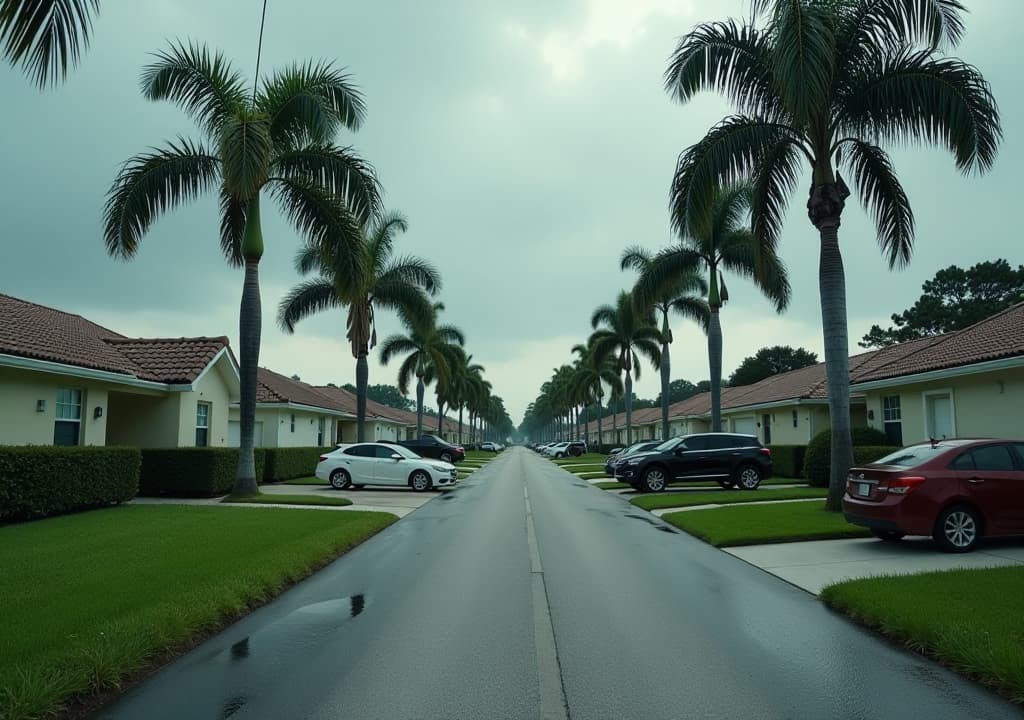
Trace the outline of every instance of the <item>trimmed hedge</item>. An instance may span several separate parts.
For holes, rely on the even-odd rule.
[[[334,449],[330,447],[292,447],[290,448],[266,448],[262,450],[265,456],[265,469],[261,477],[263,482],[275,482],[310,476],[314,473],[320,455]]]
[[[774,468],[774,474],[779,477],[798,478],[803,476],[804,458],[807,449],[807,445],[768,445],[771,451]]]
[[[139,485],[141,458],[139,450],[134,448],[93,446],[62,447],[58,446],[0,446],[0,523],[46,517],[125,502],[136,496]]]
[[[229,493],[233,487],[238,470],[238,448],[207,448],[142,449],[142,472],[139,478],[139,494],[153,496],[196,497],[215,497]],[[264,477],[264,448],[255,448],[256,475],[258,479]]]
[[[826,429],[814,436],[807,447],[804,460],[804,470],[803,475],[808,479],[810,486],[821,487],[828,487],[830,470],[831,454],[831,429]],[[887,438],[883,432],[874,428],[860,427],[851,428],[851,437],[855,452],[854,459],[858,463],[856,452],[857,448],[871,446],[879,447],[885,445]]]

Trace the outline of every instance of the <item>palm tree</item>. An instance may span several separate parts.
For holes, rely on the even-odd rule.
[[[492,389],[491,383],[483,378],[482,372],[470,370],[466,406],[469,412],[471,442],[477,442],[477,422],[486,408]]]
[[[347,336],[356,365],[358,443],[365,441],[365,423],[368,377],[368,354],[376,344],[375,309],[382,308],[399,312],[421,323],[429,322],[433,309],[427,294],[434,295],[441,287],[440,274],[429,262],[413,256],[392,258],[395,233],[407,231],[407,220],[399,213],[389,213],[371,223],[360,246],[364,256],[361,264],[354,267],[348,256],[349,249],[346,245],[306,246],[296,256],[296,268],[302,276],[318,270],[319,277],[299,283],[282,300],[279,306],[278,323],[285,332],[292,333],[298,322],[323,310],[348,307]],[[354,268],[360,271],[358,276],[351,275]]]
[[[654,260],[650,253],[637,246],[625,249],[620,262],[620,269],[634,269],[641,274],[632,294],[639,312],[659,311],[662,317],[661,376],[662,420],[662,441],[669,438],[669,386],[671,381],[670,346],[673,336],[669,321],[669,313],[673,310],[683,317],[697,322],[707,332],[709,320],[708,302],[694,295],[708,293],[708,284],[692,269],[662,278],[660,286],[647,292],[647,286],[642,286]]]
[[[210,145],[183,139],[132,157],[122,168],[109,191],[104,213],[106,249],[115,258],[132,259],[145,233],[160,214],[211,189],[219,190],[221,217],[220,245],[228,263],[245,268],[240,314],[240,441],[239,468],[234,493],[241,496],[258,492],[253,454],[253,435],[261,318],[258,266],[264,250],[259,211],[261,192],[270,192],[294,226],[314,246],[334,245],[351,265],[350,277],[362,273],[361,225],[380,213],[379,187],[372,169],[350,149],[334,144],[333,138],[339,128],[358,129],[365,113],[362,97],[348,76],[325,63],[292,66],[271,76],[251,99],[240,77],[220,53],[212,54],[203,46],[173,45],[142,72],[142,88],[147,99],[173,101],[193,117],[208,137]]]
[[[653,315],[649,312],[642,313],[637,311],[630,293],[621,291],[615,306],[605,305],[595,309],[591,319],[591,325],[595,330],[587,341],[598,358],[616,356],[619,370],[625,372],[624,389],[625,396],[627,445],[632,443],[632,380],[640,377],[640,364],[638,353],[646,357],[657,370],[660,365],[661,354],[658,346],[663,338],[654,323]]]
[[[575,366],[573,381],[574,388],[586,405],[597,404],[597,423],[598,445],[602,444],[602,405],[605,384],[609,386],[613,392],[622,392],[622,382],[614,358],[610,356],[601,357],[594,353],[592,346],[577,344],[571,350],[578,356]]]
[[[707,332],[711,391],[712,431],[721,432],[722,332],[720,318],[720,309],[729,298],[722,270],[752,279],[764,295],[773,301],[777,312],[782,312],[790,300],[790,287],[785,267],[771,247],[757,248],[747,220],[750,197],[750,185],[739,184],[726,188],[720,188],[713,197],[712,214],[702,223],[693,223],[691,218],[676,214],[680,208],[673,208],[673,225],[682,230],[680,243],[661,252],[652,260],[637,284],[636,297],[645,303],[657,297],[658,289],[664,284],[691,277],[694,272],[706,272],[708,277],[705,328]],[[668,400],[663,394],[663,403]]]
[[[452,370],[447,397],[447,404],[452,408],[458,410],[458,433],[459,443],[463,442],[464,411],[470,402],[475,389],[474,382],[478,379],[482,381],[483,366],[472,361],[473,355],[465,353],[461,347],[454,346],[456,362]]]
[[[417,379],[416,393],[417,401],[417,439],[423,436],[423,416],[425,381],[426,372],[430,369],[434,377],[447,381],[448,367],[453,355],[451,347],[464,345],[465,339],[463,332],[453,325],[437,325],[438,315],[444,308],[443,303],[435,303],[429,322],[421,322],[414,318],[401,315],[408,330],[407,335],[395,334],[382,341],[380,361],[386,366],[394,356],[405,354],[406,358],[399,367],[398,384],[400,391],[404,394],[408,393],[409,382],[414,375]]]
[[[807,211],[820,239],[819,284],[832,435],[829,509],[838,510],[852,456],[849,409],[848,342],[845,279],[837,232],[849,190],[838,169],[846,170],[876,226],[878,241],[891,267],[907,264],[913,248],[914,220],[909,201],[883,143],[925,143],[950,150],[961,173],[986,171],[993,165],[1002,133],[997,105],[988,83],[976,68],[943,52],[956,47],[964,32],[963,6],[957,0],[754,0],[750,23],[719,22],[700,25],[681,39],[665,75],[667,92],[683,103],[705,88],[723,93],[738,109],[680,156],[673,184],[672,207],[696,225],[711,215],[716,187],[750,176],[753,182],[751,213],[757,248],[774,248],[779,240],[787,203],[805,166],[812,172]]]
[[[13,65],[20,65],[40,89],[66,79],[69,66],[77,65],[83,50],[87,49],[92,28],[92,16],[99,13],[99,0],[3,0],[0,4],[0,41],[4,58]]]

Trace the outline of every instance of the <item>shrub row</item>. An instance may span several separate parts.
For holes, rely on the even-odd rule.
[[[817,487],[828,487],[831,461],[831,429],[826,429],[816,435],[811,440],[807,447],[804,462],[804,475],[808,480],[810,485]],[[864,427],[854,427],[851,432],[855,455],[855,462],[866,462],[857,460],[857,448],[872,446],[877,447],[884,446],[887,441],[885,434],[877,429]]]
[[[779,477],[794,478],[803,477],[804,459],[807,446],[803,445],[768,445],[771,451],[774,468],[774,474]]]
[[[264,482],[277,482],[312,475],[316,467],[320,455],[326,452],[330,452],[333,448],[305,447],[293,447],[291,448],[266,448],[261,451],[265,454],[265,469],[261,477]]]
[[[854,465],[862,465],[874,462],[901,449],[897,446],[879,445],[872,445],[868,446],[858,446],[853,448],[854,460]]]
[[[197,448],[142,449],[142,468],[139,485],[139,494],[154,496],[192,497],[215,497],[229,493],[234,485],[238,467],[238,448]],[[264,450],[257,447],[255,451],[256,477],[262,479],[264,472]]]
[[[141,455],[138,449],[122,447],[0,446],[0,523],[39,518],[125,502],[137,495],[140,475]]]

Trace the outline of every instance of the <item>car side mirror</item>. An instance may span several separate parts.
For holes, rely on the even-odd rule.
[[[687,450],[684,448],[676,448],[673,453],[677,456],[681,455]]]
[[[404,457],[399,454],[396,453],[391,455],[391,458],[396,461],[399,461],[403,459],[403,458]]]

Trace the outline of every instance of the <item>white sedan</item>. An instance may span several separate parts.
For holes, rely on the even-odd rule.
[[[367,485],[407,486],[419,492],[436,487],[454,487],[457,481],[457,470],[453,464],[437,460],[423,458],[403,446],[380,443],[358,443],[343,445],[320,457],[315,474],[317,478],[327,481],[335,488],[340,490]]]
[[[480,444],[480,450],[482,451],[499,452],[504,450],[504,446],[496,442],[486,441]]]

